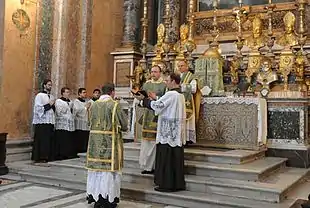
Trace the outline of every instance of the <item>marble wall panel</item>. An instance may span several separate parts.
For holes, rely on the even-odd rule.
[[[81,7],[80,0],[68,0],[68,6],[67,16],[68,14],[67,23],[67,28],[65,37],[66,39],[66,51],[67,49],[66,58],[66,86],[70,88],[75,96],[77,93],[77,88],[79,87],[78,78],[78,73],[84,73],[79,71],[80,64],[81,46]],[[80,86],[83,87],[85,86]]]
[[[113,56],[109,54],[116,49],[115,48],[119,47],[122,40],[123,30],[123,0],[106,0],[104,1],[93,1],[92,12],[92,19],[91,42],[91,66],[86,75],[87,77],[86,86],[89,91],[100,86],[105,83],[113,81]]]
[[[8,4],[5,4],[4,11],[4,31],[2,74],[2,93],[0,97],[0,111],[1,115],[0,124],[0,131],[8,132],[9,139],[18,139],[30,136],[31,104],[33,77],[33,70],[35,67],[35,57],[36,23],[36,14],[37,8],[36,4],[31,3],[21,6],[19,0],[10,0]],[[22,8],[28,15],[30,19],[30,27],[23,32],[19,31],[12,21],[12,15],[16,10]]]
[[[37,68],[35,71],[35,91],[41,90],[42,83],[46,79],[50,79],[51,77],[52,58],[53,36],[53,16],[54,4],[51,3],[50,0],[41,0],[38,11],[39,13],[38,29],[37,42],[37,53],[36,57],[37,63]]]

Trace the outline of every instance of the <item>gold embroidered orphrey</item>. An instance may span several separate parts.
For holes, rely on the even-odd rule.
[[[13,24],[17,27],[18,30],[23,31],[24,31],[30,27],[30,18],[25,10],[21,9],[17,9],[12,15],[12,20]]]

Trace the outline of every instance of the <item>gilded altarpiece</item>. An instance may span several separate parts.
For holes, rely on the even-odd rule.
[[[218,40],[223,41],[231,41],[236,40],[236,34],[238,27],[234,17],[231,12],[233,7],[238,7],[238,1],[229,1],[220,1],[218,16],[217,21],[219,31],[221,35],[218,38]],[[199,0],[198,5],[199,11],[195,13],[195,39],[199,44],[199,42],[204,43],[206,39],[212,39],[210,33],[213,29],[213,12],[211,11],[212,5],[212,1],[206,0]],[[243,6],[246,10],[248,14],[245,20],[242,25],[242,30],[245,37],[249,35],[252,30],[251,23],[254,18],[259,13],[263,21],[263,26],[264,30],[268,30],[268,17],[266,13],[265,7],[268,3],[268,1],[258,1],[254,0],[252,1],[243,1]],[[282,32],[284,31],[284,27],[283,18],[288,11],[293,11],[296,15],[296,8],[295,1],[289,0],[273,0],[272,2],[276,4],[276,7],[273,14],[272,23],[272,27],[274,32],[274,36],[278,36]],[[305,13],[306,13],[306,19],[309,20],[309,14],[306,12],[309,10],[309,6],[308,6]]]

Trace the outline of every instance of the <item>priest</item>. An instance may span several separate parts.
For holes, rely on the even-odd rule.
[[[102,96],[95,102],[94,102],[90,108],[90,134],[87,153],[86,168],[88,169],[87,184],[87,198],[89,204],[95,202],[95,207],[107,207],[112,208],[116,207],[120,197],[121,177],[121,173],[123,165],[123,143],[121,131],[127,131],[127,120],[124,112],[121,108],[118,102],[114,100],[115,92],[114,84],[106,84],[102,89]]]
[[[166,83],[169,90],[160,98],[158,100],[155,93],[148,93],[151,99],[145,98],[143,100],[143,106],[147,107],[153,110],[158,117],[157,133],[156,140],[156,153],[155,176],[154,181],[157,186],[154,190],[162,192],[172,192],[185,190],[184,167],[184,144],[186,143],[185,134],[186,113],[185,100],[184,96],[181,92],[180,87],[180,76],[172,72],[167,78]]]
[[[142,119],[139,120],[142,122],[142,137],[140,153],[139,159],[139,163],[142,170],[141,174],[153,174],[155,166],[156,143],[155,145],[157,126],[157,117],[154,113],[154,111],[146,108],[144,110]],[[159,65],[154,65],[151,69],[151,79],[146,82],[141,89],[148,93],[153,92],[156,96],[157,99],[163,96],[166,90],[166,85],[164,81],[161,77],[161,69]]]
[[[179,71],[181,74],[181,90],[185,97],[186,101],[186,138],[187,144],[197,143],[196,142],[196,116],[198,117],[195,112],[200,109],[194,109],[200,107],[200,100],[199,102],[199,106],[195,106],[194,97],[194,96],[197,92],[197,81],[194,77],[193,73],[189,71],[189,69],[188,65],[186,61],[179,61],[178,63],[178,67]]]
[[[34,138],[32,154],[32,160],[36,163],[45,163],[53,159],[53,142],[55,119],[55,98],[50,94],[52,86],[52,81],[48,79],[43,82],[42,88],[43,87],[42,91],[37,94],[34,101],[33,117],[34,133]]]

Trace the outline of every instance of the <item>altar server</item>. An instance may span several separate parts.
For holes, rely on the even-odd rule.
[[[74,145],[75,141],[73,139],[73,134],[75,129],[74,126],[74,118],[72,112],[73,103],[71,102],[69,98],[70,94],[70,89],[66,87],[65,87],[61,89],[61,98],[57,99],[55,103],[56,112],[55,133],[55,158],[59,160],[67,159],[71,158],[76,157],[76,154],[74,150]]]
[[[145,108],[142,119],[142,137],[140,153],[139,159],[139,163],[142,170],[141,174],[153,174],[155,167],[156,148],[155,139],[156,141],[157,123],[158,117],[155,115],[153,110]],[[142,89],[148,93],[155,93],[157,99],[163,96],[166,90],[166,85],[164,81],[161,77],[161,69],[158,65],[154,65],[151,70],[151,80],[149,80],[143,85]]]
[[[54,97],[50,94],[52,86],[52,80],[45,80],[42,85],[43,89],[41,92],[36,95],[34,102],[33,114],[34,134],[34,140],[32,154],[32,159],[35,162],[47,162],[52,159],[51,157],[53,149],[52,150],[55,119],[55,107],[54,105],[55,101]]]
[[[73,105],[73,114],[75,122],[75,131],[74,136],[76,151],[77,153],[86,152],[88,143],[89,135],[88,111],[91,104],[91,103],[86,101],[87,94],[85,88],[79,88],[78,91],[78,98],[74,100]]]
[[[90,109],[90,135],[87,153],[86,168],[88,169],[87,186],[87,195],[88,203],[95,202],[95,207],[107,207],[112,208],[116,207],[120,197],[121,177],[121,173],[123,165],[123,143],[121,131],[127,131],[127,118],[119,103],[114,100],[115,92],[115,88],[113,84],[108,84],[103,87],[102,91],[103,95],[99,99],[99,100],[93,103]]]
[[[155,101],[156,97],[155,93],[150,93],[149,96],[154,100],[152,101],[146,98],[143,101],[143,105],[155,111],[155,115],[158,115],[158,121],[156,141],[156,157],[155,176],[154,181],[157,186],[154,190],[162,192],[171,192],[185,190],[184,167],[184,149],[183,145],[186,143],[185,134],[186,114],[185,99],[183,94],[181,94],[180,85],[180,76],[173,73],[168,76],[166,81],[169,91],[165,93],[165,95]]]
[[[196,127],[195,129],[196,122],[195,124],[196,118],[195,111],[199,110],[195,108],[194,98],[193,96],[197,91],[197,81],[194,77],[193,73],[190,72],[186,61],[179,61],[178,63],[178,67],[179,71],[181,74],[181,90],[185,97],[186,101],[186,138],[187,144],[197,143],[196,142]],[[199,106],[196,107],[199,108],[200,104],[200,100],[199,102]]]

